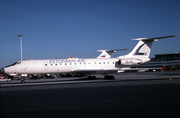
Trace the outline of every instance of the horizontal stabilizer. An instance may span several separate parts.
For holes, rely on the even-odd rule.
[[[126,50],[128,49],[116,49],[114,50],[96,50],[99,52],[105,51],[108,52],[113,52]]]
[[[131,40],[135,40],[148,41],[157,41],[159,39],[164,39],[165,38],[176,37],[180,35],[172,35],[170,36],[159,37],[151,38],[141,38],[133,39]]]
[[[103,52],[96,58],[110,58],[112,53],[116,53],[114,52],[119,51],[128,50],[126,49],[117,49],[113,50],[96,50],[99,52]]]

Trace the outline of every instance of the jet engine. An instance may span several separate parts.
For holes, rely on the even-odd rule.
[[[130,66],[134,65],[138,65],[142,63],[143,62],[139,59],[120,59],[119,62],[120,65]]]

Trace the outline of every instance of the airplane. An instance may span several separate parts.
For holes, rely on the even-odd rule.
[[[152,43],[161,39],[173,37],[177,37],[179,35],[172,35],[170,36],[159,37],[151,38],[141,38],[133,39],[131,40],[136,40],[140,41],[137,44],[129,54],[117,57],[118,58],[81,58],[83,59],[78,58],[58,59],[37,60],[25,60],[16,62],[10,65],[5,67],[5,73],[9,74],[10,76],[17,75],[17,74],[23,76],[23,75],[32,74],[37,74],[58,73],[87,73],[88,75],[88,79],[96,79],[96,76],[90,76],[93,74],[98,73],[104,75],[104,79],[109,80],[114,80],[114,76],[108,74],[121,72],[125,68],[129,68],[146,62],[150,60],[149,55],[150,55]]]

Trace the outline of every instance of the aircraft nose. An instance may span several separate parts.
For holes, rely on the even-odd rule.
[[[8,69],[9,71],[8,67],[5,67],[4,70],[5,73],[8,73]]]
[[[14,73],[14,67],[5,67],[4,69],[5,73],[10,74],[10,73]]]

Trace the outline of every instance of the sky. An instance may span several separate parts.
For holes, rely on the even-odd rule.
[[[0,0],[0,53],[0,67],[4,67],[17,61],[21,61],[20,44],[20,39],[18,35],[23,35],[22,39],[23,43],[23,60],[36,59],[64,59],[71,56],[74,58],[88,58],[86,57],[96,58],[100,53],[96,50],[128,49],[128,50],[116,52],[111,56],[114,57],[124,55],[130,52],[138,42],[130,39],[141,38],[148,38],[172,35],[180,35],[180,0]],[[163,39],[153,43],[150,57],[154,57],[155,54],[172,53],[180,53],[180,36],[172,38]]]

